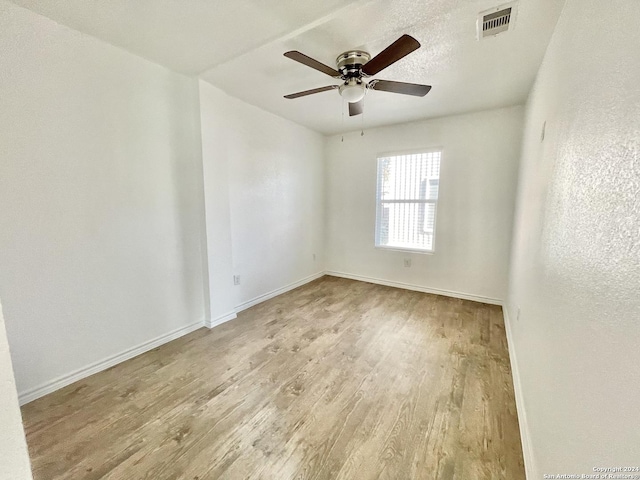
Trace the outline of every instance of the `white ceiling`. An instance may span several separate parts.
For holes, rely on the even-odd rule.
[[[182,73],[197,75],[242,100],[326,134],[360,128],[361,122],[369,127],[524,103],[530,89],[565,0],[519,0],[515,28],[510,32],[478,42],[476,38],[475,22],[479,12],[500,4],[500,0],[227,0],[92,0],[11,0],[16,3],[68,26],[99,38]],[[283,99],[285,94],[338,83],[334,79],[282,56],[285,51],[298,50],[332,67],[338,54],[353,48],[363,49],[375,55],[404,33],[412,35],[422,44],[421,48],[380,73],[374,78],[430,84],[434,88],[424,99],[370,90],[365,97],[365,117],[341,118],[342,99],[336,90],[293,100]]]

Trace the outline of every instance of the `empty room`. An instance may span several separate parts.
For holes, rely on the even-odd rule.
[[[232,0],[0,0],[0,480],[335,480],[415,480],[640,479],[640,3],[636,0]]]

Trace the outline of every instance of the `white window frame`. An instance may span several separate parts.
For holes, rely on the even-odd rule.
[[[408,252],[423,254],[434,254],[436,249],[436,234],[438,203],[440,195],[440,181],[442,174],[441,168],[443,160],[444,152],[442,147],[432,147],[428,148],[406,151],[399,151],[378,153],[376,156],[376,216],[374,230],[375,248],[380,249],[393,251]],[[417,200],[413,199],[384,200],[381,199],[381,190],[382,186],[380,183],[381,179],[379,174],[380,160],[384,158],[399,156],[415,155],[433,153],[440,153],[440,170],[437,199],[421,199]],[[382,203],[412,203],[435,204],[434,215],[432,249],[426,249],[396,246],[391,246],[380,244],[380,229],[382,210]]]

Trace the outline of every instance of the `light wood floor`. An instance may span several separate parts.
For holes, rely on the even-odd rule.
[[[394,479],[524,480],[525,476],[504,327],[500,307],[330,277],[325,277],[240,313],[238,319],[211,330],[202,329],[24,406],[23,415],[36,480],[75,479],[239,479]]]

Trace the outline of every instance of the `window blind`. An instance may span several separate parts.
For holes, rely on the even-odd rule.
[[[433,251],[434,247],[440,168],[441,152],[436,151],[413,154],[379,157],[377,167],[377,193],[376,246],[421,251]]]

